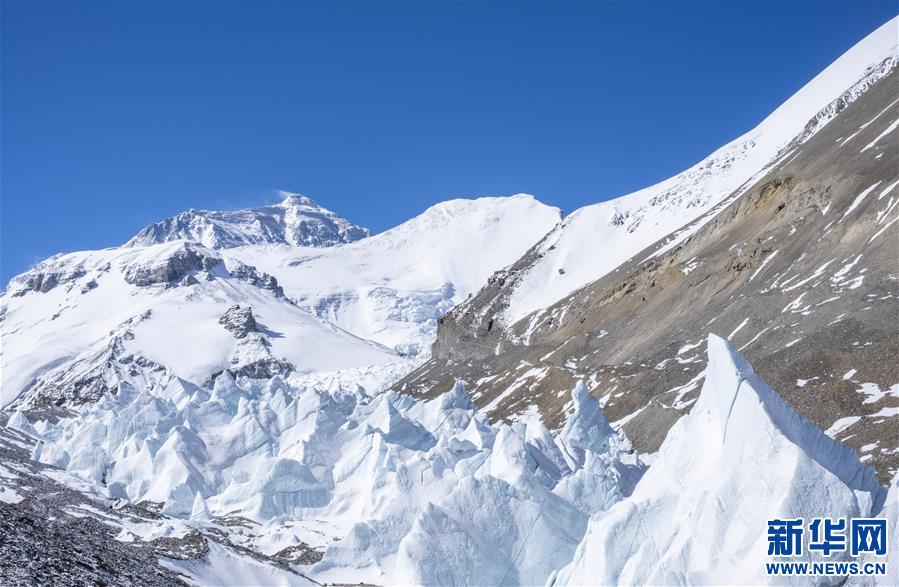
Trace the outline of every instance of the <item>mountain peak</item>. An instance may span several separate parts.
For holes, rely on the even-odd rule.
[[[282,199],[278,205],[285,208],[289,207],[306,206],[321,208],[317,203],[310,198],[301,194],[281,190],[277,192]]]
[[[284,244],[296,246],[325,247],[352,242],[371,235],[369,230],[358,226],[300,194],[284,191],[278,191],[282,199],[279,204],[233,211],[191,210],[149,225],[125,244],[130,247],[145,246],[179,240],[195,241],[213,249],[224,249],[253,244]]]

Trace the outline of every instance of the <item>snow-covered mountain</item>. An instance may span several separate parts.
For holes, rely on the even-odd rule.
[[[648,246],[671,235],[665,251],[694,232],[698,226],[674,233],[727,198],[739,196],[776,163],[783,160],[828,123],[852,101],[892,70],[897,60],[896,22],[891,20],[860,42],[812,80],[752,130],[719,149],[689,169],[669,179],[631,194],[576,210],[537,244],[525,257],[527,261],[511,276],[504,290],[503,312],[495,318],[504,325],[511,325],[531,313],[551,305],[575,290],[605,275]]]
[[[149,225],[128,241],[125,246],[145,246],[180,240],[197,242],[211,249],[224,249],[248,244],[273,243],[310,247],[326,247],[355,241],[372,235],[369,230],[355,225],[331,211],[322,207],[309,198],[301,195],[282,191],[283,200],[276,205],[232,211],[191,210]]]
[[[480,291],[444,315],[431,359],[394,386],[399,391],[431,397],[444,391],[458,378],[468,381],[473,399],[495,418],[538,413],[553,430],[565,424],[558,395],[583,379],[614,423],[625,431],[639,451],[656,452],[669,429],[695,402],[704,376],[703,343],[709,330],[736,342],[760,372],[803,415],[856,449],[887,481],[899,469],[899,371],[884,357],[898,354],[896,270],[899,149],[897,141],[897,20],[893,20],[847,53],[768,119],[753,142],[759,146],[793,128],[799,133],[785,152],[753,179],[725,195],[699,218],[669,234],[652,234],[651,224],[667,222],[674,200],[653,199],[661,208],[648,207],[634,231],[608,224],[584,224],[576,211],[517,262],[494,275]],[[527,305],[553,290],[564,297],[509,324],[505,317],[520,307],[515,300],[530,286]],[[611,269],[601,277],[568,293],[578,267],[588,271]],[[588,209],[595,211],[642,203],[649,190]],[[649,245],[615,261],[620,243],[636,243],[645,236]],[[794,120],[811,102],[828,105],[805,121]],[[708,187],[731,176],[729,171],[718,169],[701,184]],[[826,103],[816,93],[840,96]],[[836,90],[837,77],[847,86],[842,93]],[[692,171],[672,180],[676,185]]]
[[[143,388],[171,375],[199,384],[227,368],[237,375],[268,376],[275,373],[331,371],[402,362],[402,355],[415,355],[431,346],[439,317],[481,285],[492,272],[516,259],[558,221],[560,212],[527,196],[446,201],[392,230],[352,243],[318,247],[284,244],[278,239],[304,224],[292,221],[312,204],[291,194],[281,205],[269,208],[189,216],[205,228],[196,233],[144,231],[123,247],[54,256],[12,280],[2,296],[2,406],[28,392],[27,403],[44,405],[92,400],[124,383]],[[151,233],[163,240],[190,235],[219,249],[185,240],[139,245]],[[235,246],[258,238],[267,239],[265,244]],[[260,225],[259,217],[273,221]]]
[[[528,195],[443,202],[393,229],[375,236],[294,193],[277,205],[234,212],[191,211],[149,226],[122,247],[57,255],[12,280],[0,297],[0,538],[0,579],[8,583],[267,584],[576,585],[597,584],[784,584],[792,580],[767,574],[766,521],[775,518],[885,517],[894,536],[897,522],[899,387],[895,255],[899,226],[899,102],[896,98],[897,18],[854,47],[753,130],[670,180],[628,196],[581,209],[567,218]],[[869,584],[868,578],[839,576],[818,582]],[[886,559],[894,583],[899,562],[894,544]],[[809,549],[797,561],[823,560]]]
[[[55,256],[12,281],[3,296],[2,401],[5,406],[25,392],[28,406],[93,401],[108,392],[115,393],[123,382],[143,389],[173,376],[200,383],[227,368],[236,374],[266,376],[293,371],[327,371],[397,361],[393,352],[316,319],[286,298],[274,277],[199,245],[177,241],[148,247],[127,247]]]
[[[482,286],[494,271],[511,263],[560,221],[560,210],[541,203],[528,194],[505,197],[449,200],[433,206],[420,215],[390,230],[351,244],[320,249],[299,248],[283,245],[252,245],[229,250],[230,255],[277,277],[286,294],[300,306],[360,337],[378,342],[405,355],[416,355],[428,350],[434,339],[438,319],[448,310]]]

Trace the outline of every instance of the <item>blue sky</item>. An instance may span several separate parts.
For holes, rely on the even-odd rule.
[[[237,208],[271,201],[277,188],[301,192],[376,232],[389,228],[443,199],[527,192],[566,210],[621,195],[675,174],[750,128],[847,49],[896,13],[896,2],[780,3],[316,3],[2,3],[0,18],[0,181],[2,229],[0,254],[2,282],[55,252],[119,245],[149,222],[189,208]]]

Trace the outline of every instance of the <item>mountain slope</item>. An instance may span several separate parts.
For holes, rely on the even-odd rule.
[[[376,341],[403,354],[416,355],[432,343],[438,318],[481,286],[492,272],[514,261],[553,227],[560,219],[560,210],[545,205],[528,195],[450,200],[433,206],[420,215],[390,230],[355,243],[322,249],[307,249],[275,245],[250,246],[229,250],[230,254],[277,277],[289,297],[315,314],[363,338]]]
[[[355,225],[331,211],[320,206],[307,197],[282,191],[283,199],[280,203],[263,207],[232,211],[191,210],[149,225],[127,242],[125,246],[138,247],[180,240],[193,241],[212,249],[223,249],[255,243],[279,243],[296,246],[325,247],[351,242],[370,236],[370,231]]]
[[[29,406],[92,401],[124,382],[142,388],[175,376],[198,384],[226,368],[239,375],[263,376],[294,371],[323,371],[396,361],[394,353],[318,320],[288,300],[273,277],[197,244],[175,242],[147,247],[130,247],[55,256],[12,281],[3,296],[2,405],[8,404],[25,392]]]
[[[537,410],[552,429],[564,424],[556,394],[583,378],[617,426],[623,428],[641,451],[656,451],[670,426],[695,402],[705,364],[701,351],[705,331],[710,329],[738,344],[765,379],[775,385],[798,411],[837,438],[844,438],[888,480],[899,466],[897,415],[899,411],[899,378],[894,361],[883,360],[899,353],[896,271],[899,148],[894,131],[899,114],[895,60],[885,74],[848,103],[844,97],[832,118],[748,187],[739,189],[681,231],[658,241],[606,275],[555,303],[510,325],[502,323],[507,304],[536,258],[533,251],[494,277],[484,289],[442,318],[432,360],[396,385],[396,389],[427,396],[445,390],[458,376],[470,382],[473,398],[497,419]]]
[[[480,285],[489,273],[515,259],[558,221],[559,212],[527,196],[448,201],[389,231],[354,243],[314,247],[279,242],[297,224],[282,223],[291,207],[309,208],[309,201],[290,195],[281,205],[263,209],[203,214],[196,231],[146,232],[119,248],[57,255],[12,280],[2,296],[2,406],[27,391],[23,406],[42,406],[92,401],[126,383],[141,390],[174,376],[199,385],[226,368],[237,376],[266,378],[275,374],[323,372],[397,363],[397,353],[414,355],[432,343],[438,317]],[[190,237],[209,242],[221,250],[182,240],[139,246],[150,232],[162,240]],[[276,214],[282,234],[257,223],[259,215]],[[265,245],[234,246],[258,238],[268,239]],[[274,271],[279,279],[256,268]]]
[[[667,180],[625,196],[576,210],[536,245],[504,278],[504,287],[492,302],[491,316],[500,324],[509,326],[533,312],[548,307],[573,291],[605,275],[640,251],[681,228],[733,194],[745,191],[791,150],[817,133],[845,107],[890,71],[896,62],[896,19],[882,26],[847,52],[800,90],[751,131],[719,149],[689,169]],[[684,233],[678,235],[668,246],[686,237]]]

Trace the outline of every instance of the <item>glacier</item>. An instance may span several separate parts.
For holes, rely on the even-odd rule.
[[[873,473],[852,452],[793,411],[721,337],[708,336],[709,369],[698,401],[670,432],[659,452],[648,459],[636,454],[625,437],[608,424],[596,399],[580,383],[571,390],[566,423],[555,435],[536,419],[510,424],[489,422],[468,396],[461,381],[442,396],[423,402],[382,388],[369,391],[355,384],[293,385],[279,375],[263,380],[220,374],[209,389],[176,378],[139,391],[123,383],[118,393],[84,405],[74,417],[30,423],[21,412],[14,412],[7,425],[38,440],[33,458],[60,468],[124,502],[156,504],[161,513],[202,532],[227,531],[234,543],[267,555],[295,546],[317,554],[296,568],[318,582],[439,585],[462,584],[757,584],[770,582],[764,571],[767,519],[790,517],[869,517],[881,512],[895,521],[895,508]],[[228,554],[215,546],[207,562],[179,563],[202,583],[217,575],[204,575]]]
[[[639,481],[632,495],[593,517],[571,563],[559,571],[550,582],[554,585],[620,584],[693,584],[697,585],[806,583],[807,577],[768,577],[764,562],[781,558],[767,556],[767,520],[822,517],[835,518],[871,517],[881,511],[886,495],[873,470],[860,462],[852,450],[834,440],[794,411],[756,375],[749,364],[723,339],[711,334],[708,339],[709,364],[700,396],[689,413],[670,430],[651,467]],[[801,557],[782,557],[792,561],[850,560],[846,552],[826,558],[806,548]],[[845,577],[815,577],[819,584],[841,584]]]
[[[432,206],[419,215],[389,230],[353,243],[323,248],[296,247],[275,243],[240,246],[228,251],[229,255],[277,277],[287,296],[312,313],[362,338],[374,341],[407,356],[426,356],[436,335],[437,320],[453,306],[462,302],[483,285],[491,274],[514,262],[561,220],[561,211],[524,193],[511,196],[448,200]]]
[[[570,424],[555,438],[540,422],[490,425],[459,384],[439,398],[424,403],[387,391],[370,395],[365,389],[292,387],[278,375],[267,380],[235,379],[225,371],[209,390],[175,378],[140,392],[124,384],[118,393],[84,405],[76,417],[30,423],[17,411],[7,425],[38,440],[33,457],[103,489],[110,497],[132,503],[156,504],[161,513],[201,529],[226,528],[237,518],[256,522],[238,538],[243,545],[268,555],[299,544],[320,551],[320,560],[302,571],[318,581],[390,583],[468,583],[537,584],[572,556],[591,514],[609,507],[628,493],[644,468],[626,440],[607,425],[595,399],[580,385],[572,391]],[[454,558],[443,560],[437,553],[452,549]],[[468,545],[456,552],[454,544]]]

